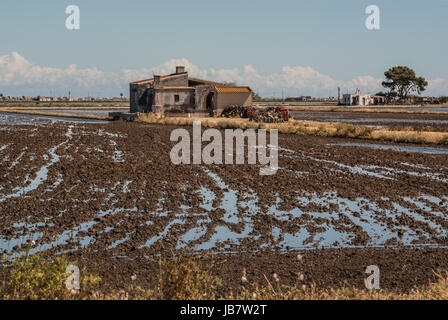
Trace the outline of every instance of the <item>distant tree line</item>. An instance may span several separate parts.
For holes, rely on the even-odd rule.
[[[443,104],[448,103],[448,96],[443,96],[439,97],[439,102]]]

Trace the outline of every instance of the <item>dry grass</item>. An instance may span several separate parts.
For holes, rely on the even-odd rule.
[[[250,128],[255,129],[264,129],[268,130],[277,129],[280,133],[304,135],[313,135],[331,137],[341,137],[365,139],[410,143],[419,143],[448,144],[448,134],[443,132],[415,131],[409,131],[399,130],[395,131],[384,129],[375,129],[365,126],[358,126],[340,123],[332,123],[311,121],[293,120],[283,123],[262,123],[252,122],[247,119],[231,118],[233,119],[221,118],[165,118],[150,114],[142,114],[137,121],[141,122],[174,125],[181,125],[188,126],[193,124],[193,121],[200,121],[203,127],[207,127],[225,129],[232,129],[237,128],[246,129]]]
[[[422,106],[408,106],[401,105],[397,106],[389,106],[384,109],[372,109],[360,107],[352,107],[336,106],[338,107],[330,106],[314,106],[316,107],[308,106],[288,106],[289,111],[313,111],[336,112],[352,112],[375,113],[394,113],[417,114],[447,114],[447,112],[434,111],[430,110],[418,110]],[[448,108],[448,105],[428,105],[423,108]],[[403,108],[411,109],[411,108],[416,110],[404,110]]]
[[[191,300],[216,299],[216,292],[222,285],[222,281],[217,277],[212,275],[211,271],[214,266],[213,264],[209,265],[206,269],[201,268],[198,263],[191,259],[175,258],[171,260],[164,259],[159,261],[160,270],[159,273],[158,286],[153,290],[147,291],[147,297],[152,299],[175,300]]]
[[[313,285],[309,287],[289,286],[278,285],[265,286],[261,288],[250,289],[246,289],[236,298],[247,300],[247,299],[260,300],[448,300],[448,275],[437,274],[438,281],[423,287],[418,288],[414,288],[408,293],[401,293],[389,290],[371,290],[355,288],[340,288],[320,289]]]
[[[193,259],[176,258],[168,260],[160,260],[160,273],[154,277],[158,280],[156,287],[149,289],[143,289],[132,284],[134,280],[130,279],[130,284],[124,288],[111,290],[107,284],[102,283],[99,277],[87,274],[85,269],[81,273],[81,279],[80,290],[68,290],[65,286],[65,279],[67,279],[66,268],[69,263],[67,259],[62,257],[49,261],[37,256],[27,257],[22,260],[15,260],[10,266],[5,260],[0,267],[4,278],[0,285],[0,299],[67,300],[93,299],[112,300],[132,299],[139,300],[209,300],[213,299],[236,300],[444,300],[448,299],[448,274],[436,273],[437,281],[426,286],[413,288],[409,293],[401,293],[390,290],[372,290],[345,287],[325,289],[319,288],[315,285],[305,286],[303,282],[311,282],[304,278],[298,279],[297,284],[292,286],[282,285],[282,280],[275,276],[271,280],[265,275],[266,284],[256,284],[245,278],[245,269],[243,269],[242,288],[236,293],[224,290],[231,293],[221,297],[216,293],[224,287],[221,279],[211,274],[212,264],[205,269]]]
[[[312,121],[294,120],[284,123],[260,123],[249,121],[248,119],[232,118],[186,117],[163,117],[153,114],[139,114],[137,122],[183,126],[191,126],[194,121],[200,121],[203,127],[223,129],[264,129],[268,130],[277,129],[279,133],[305,135],[313,135],[331,137],[343,137],[409,143],[427,143],[448,145],[448,134],[443,132],[400,130],[375,129],[365,126],[357,126],[348,124]],[[77,114],[58,112],[48,112],[29,110],[4,109],[3,112],[19,114],[41,115],[72,118],[102,120],[112,120],[112,117],[87,114]]]
[[[184,126],[192,126],[194,121],[200,121],[202,126],[209,128],[232,129],[238,128],[245,129],[259,129],[263,127],[263,124],[252,122],[247,119],[235,118],[221,118],[199,117],[162,117],[154,114],[148,113],[150,114],[139,114],[139,118],[135,121],[139,122],[169,125]]]
[[[419,144],[427,143],[448,145],[448,134],[443,132],[429,132],[407,131],[400,131],[378,130],[374,130],[371,135],[372,140],[373,139],[396,142],[403,142]]]

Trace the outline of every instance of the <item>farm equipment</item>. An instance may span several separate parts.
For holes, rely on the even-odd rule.
[[[287,107],[269,107],[265,109],[256,109],[252,107],[249,107],[234,105],[228,107],[221,113],[221,117],[232,118],[247,118],[252,121],[270,123],[274,123],[285,122],[289,121],[290,116]]]

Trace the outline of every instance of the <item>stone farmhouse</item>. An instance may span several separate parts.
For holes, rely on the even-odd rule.
[[[206,113],[211,115],[218,114],[225,108],[230,105],[251,106],[252,102],[253,93],[251,88],[247,86],[238,86],[221,83],[190,77],[183,66],[178,66],[175,73],[163,76],[157,75],[150,79],[138,81],[130,83],[130,112],[136,112],[147,113],[151,112],[160,113]]]

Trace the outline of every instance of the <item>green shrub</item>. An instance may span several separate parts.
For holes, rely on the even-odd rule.
[[[38,255],[27,256],[22,259],[17,258],[10,265],[6,260],[2,264],[2,273],[6,275],[1,285],[0,292],[3,299],[28,299],[37,300],[70,299],[79,299],[84,298],[88,295],[89,291],[99,283],[100,279],[92,275],[84,276],[80,275],[80,291],[71,291],[66,287],[65,282],[69,275],[65,272],[70,263],[65,257],[58,257],[51,261],[47,261]]]

